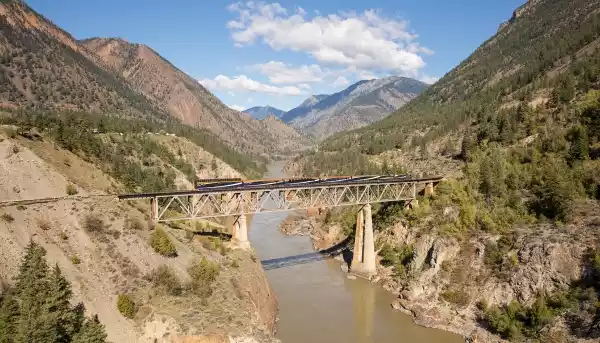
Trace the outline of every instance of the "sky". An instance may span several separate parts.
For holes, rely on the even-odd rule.
[[[478,46],[495,33],[498,28],[524,0],[483,1],[479,0],[450,1],[446,0],[347,0],[343,1],[305,0],[282,0],[278,2],[205,0],[26,0],[30,6],[79,39],[94,37],[120,37],[130,42],[146,44],[206,87],[230,107],[239,110],[255,106],[269,105],[284,110],[292,109],[313,94],[330,94],[341,91],[356,81],[394,75],[412,77],[428,83],[434,82],[471,54]]]

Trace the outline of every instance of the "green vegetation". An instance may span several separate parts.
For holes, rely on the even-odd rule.
[[[167,294],[175,296],[181,295],[183,288],[181,283],[176,274],[172,270],[172,269],[165,265],[162,265],[150,273],[147,278],[151,281],[154,287],[162,290],[166,292]]]
[[[504,338],[514,341],[520,341],[524,338],[540,338],[542,329],[553,322],[555,316],[565,310],[570,304],[568,300],[562,295],[558,295],[553,298],[549,298],[542,294],[537,296],[533,304],[527,308],[514,301],[505,306],[499,307],[495,306],[484,308],[483,319],[492,331],[500,335]]]
[[[66,280],[58,266],[49,269],[45,260],[45,249],[32,242],[28,246],[24,257],[20,266],[15,285],[0,296],[0,342],[6,343],[31,342],[65,342],[88,343],[105,343],[107,337],[103,325],[99,323],[97,316],[90,318],[85,318],[84,313],[85,309],[81,303],[75,306],[71,305],[72,292],[70,283]]]
[[[136,307],[135,303],[128,294],[119,294],[117,300],[117,308],[121,314],[125,317],[130,319],[134,318],[136,311]]]
[[[381,264],[385,266],[393,266],[396,277],[405,278],[407,275],[407,268],[409,264],[412,260],[414,256],[414,250],[412,245],[395,246],[393,247],[385,243],[378,254],[382,257]]]
[[[78,191],[75,185],[69,183],[66,187],[66,191],[67,195],[74,195],[78,194]]]
[[[163,228],[159,227],[155,229],[150,238],[150,244],[154,251],[166,257],[177,257],[177,251],[175,246]]]
[[[93,161],[105,172],[120,180],[129,190],[156,191],[174,189],[175,174],[172,170],[161,165],[154,165],[151,157],[156,156],[183,172],[192,183],[196,178],[194,168],[178,156],[174,154],[165,146],[146,136],[146,132],[168,132],[188,139],[248,176],[260,176],[266,168],[253,162],[250,158],[231,149],[210,132],[190,127],[173,119],[157,120],[149,118],[144,120],[124,118],[119,116],[104,115],[79,112],[49,112],[15,111],[0,117],[0,124],[10,124],[19,126],[21,131],[27,131],[33,127],[41,128],[56,141],[61,147]],[[132,160],[130,156],[136,156],[142,163]],[[105,135],[94,133],[95,130],[106,133]]]
[[[191,288],[193,292],[199,296],[206,298],[212,294],[212,289],[211,285],[216,279],[220,272],[220,266],[217,262],[209,261],[203,257],[201,261],[197,261],[190,267],[188,271],[192,280],[191,283]]]
[[[462,290],[448,290],[441,293],[441,297],[445,300],[449,302],[457,305],[463,307],[468,305],[470,300],[469,294]]]
[[[73,255],[72,254],[71,259],[72,264],[77,265],[81,263],[81,261],[77,255]]]

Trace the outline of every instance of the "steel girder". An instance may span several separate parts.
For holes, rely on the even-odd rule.
[[[154,208],[152,215],[155,222],[162,222],[233,216],[248,214],[316,208],[328,208],[341,206],[362,205],[372,203],[407,201],[415,199],[417,192],[417,188],[422,189],[428,182],[411,181],[403,183],[362,185],[340,185],[324,187],[308,188],[230,191],[218,191],[207,193],[188,195],[157,194],[151,198]]]

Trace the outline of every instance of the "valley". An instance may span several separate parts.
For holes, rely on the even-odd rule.
[[[171,20],[163,29],[181,36],[139,39],[79,36],[86,30],[69,33],[33,8],[49,10],[35,1],[0,0],[0,343],[43,342],[159,342],[163,343],[390,342],[598,342],[600,331],[600,0],[529,0],[514,10],[489,37],[439,79],[425,75],[423,58],[434,55],[406,25],[379,12],[321,14],[264,3],[234,3],[221,10],[202,3],[205,17],[226,11],[240,17],[219,24],[230,32],[229,40],[196,34],[193,44],[182,28],[191,21]],[[302,52],[321,64],[255,63],[260,45],[282,54]],[[192,64],[239,74],[205,79],[186,72]],[[191,48],[201,46],[201,54],[177,53],[177,37]],[[295,29],[313,27],[310,43]],[[285,25],[285,34],[274,34],[276,25]],[[234,50],[218,54],[225,41]],[[344,44],[337,44],[347,33],[352,38]],[[176,6],[159,15],[173,15]],[[371,42],[378,53],[366,51]],[[57,15],[61,22],[77,24]]]

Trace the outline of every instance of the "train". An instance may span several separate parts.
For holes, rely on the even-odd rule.
[[[283,187],[288,186],[292,187],[313,186],[334,185],[360,183],[394,181],[411,178],[408,174],[402,174],[400,175],[372,175],[350,176],[335,176],[320,178],[281,178],[254,180],[244,180],[240,178],[201,179],[196,181],[196,190],[204,190],[226,188],[244,188]]]

